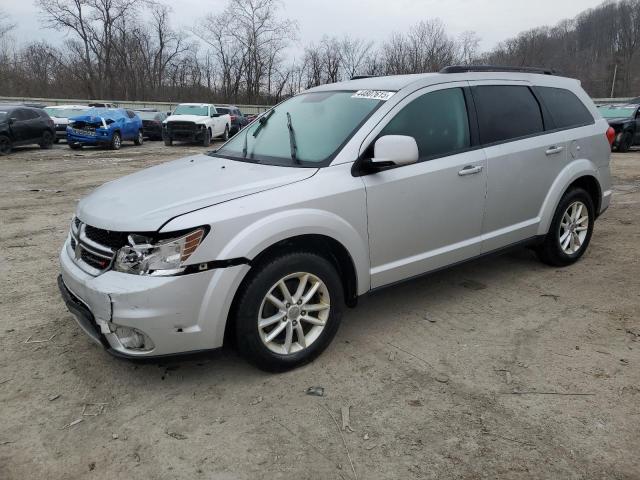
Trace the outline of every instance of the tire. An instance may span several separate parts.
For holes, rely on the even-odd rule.
[[[42,135],[41,140],[39,143],[40,148],[43,149],[50,149],[52,146],[54,141],[54,137],[52,133],[50,131],[46,130],[45,130]]]
[[[210,146],[211,142],[211,131],[207,128],[204,133],[203,136],[202,145],[206,147]]]
[[[135,139],[134,140],[134,144],[138,146],[143,144],[144,142],[143,131],[141,130],[139,130],[137,135]]]
[[[328,346],[338,330],[344,307],[344,294],[340,278],[334,266],[325,258],[314,253],[298,251],[275,256],[254,267],[238,293],[235,312],[235,330],[238,349],[247,360],[262,370],[273,372],[285,371],[312,361]],[[288,303],[278,284],[283,280],[293,300]],[[301,293],[297,292],[304,275],[308,275]],[[259,328],[259,318],[272,320]],[[266,299],[269,294],[276,298],[275,304]],[[305,313],[305,305],[316,308]],[[309,296],[307,303],[299,303]],[[271,340],[269,335],[275,335]]]
[[[536,250],[538,256],[542,262],[552,266],[566,266],[574,263],[582,257],[588,247],[593,231],[595,219],[595,208],[592,198],[584,189],[575,188],[566,192],[560,201],[553,218],[548,232],[543,242]],[[585,216],[585,209],[588,216],[586,220],[579,220]]]
[[[54,144],[59,144],[60,140],[61,139],[56,137],[54,140]]]
[[[118,150],[121,148],[122,140],[121,136],[119,132],[114,132],[111,139],[110,148],[113,150]]]
[[[227,126],[226,125],[225,130],[222,136],[222,140],[225,142],[229,140],[229,127]]]
[[[164,145],[167,146],[172,146],[173,144],[173,140],[170,138],[164,138]]]
[[[618,149],[617,147],[618,152],[625,153],[629,151],[632,145],[633,141],[633,135],[632,133],[627,131],[623,133],[622,137],[618,144]]]
[[[12,144],[11,140],[8,136],[4,135],[0,135],[0,156],[4,156],[9,154],[12,150]]]
[[[69,143],[68,146],[73,150],[78,150],[82,149],[82,145],[81,144],[77,144]]]

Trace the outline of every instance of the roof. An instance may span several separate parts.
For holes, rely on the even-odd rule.
[[[45,107],[47,108],[62,109],[84,109],[93,108],[95,107],[90,107],[87,105],[52,105]]]
[[[315,92],[339,90],[367,90],[398,91],[410,86],[417,88],[442,83],[447,83],[459,81],[486,80],[496,80],[529,81],[533,83],[550,85],[571,83],[576,84],[576,80],[554,75],[547,75],[536,73],[528,73],[504,71],[486,72],[438,73],[428,73],[386,76],[370,77],[323,85],[309,89],[305,92]]]

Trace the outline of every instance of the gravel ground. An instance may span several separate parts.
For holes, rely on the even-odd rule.
[[[195,357],[140,363],[113,358],[86,339],[64,306],[57,291],[58,257],[76,201],[101,183],[158,163],[203,150],[195,146],[168,146],[149,142],[141,147],[126,146],[118,152],[87,149],[73,153],[63,143],[48,151],[25,147],[0,160],[0,479],[54,478],[235,479],[353,479],[385,478],[639,479],[640,472],[640,151],[613,155],[615,190],[611,209],[598,221],[588,254],[577,264],[563,270],[545,267],[527,249],[470,263],[364,297],[356,310],[349,310],[333,343],[312,365],[281,375],[265,374],[247,365],[231,348]],[[350,430],[340,431],[333,420],[342,426],[341,407],[350,407]],[[309,386],[325,387],[324,398],[304,394]]]

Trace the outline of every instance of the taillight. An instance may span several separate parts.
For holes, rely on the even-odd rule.
[[[610,146],[613,145],[616,135],[616,133],[613,127],[609,127],[606,133],[606,136]]]
[[[231,121],[235,121],[237,118],[237,116],[235,115],[231,115],[230,117]]]

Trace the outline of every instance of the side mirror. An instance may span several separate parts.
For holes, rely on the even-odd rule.
[[[410,136],[396,135],[387,135],[379,138],[375,143],[374,148],[374,156],[371,160],[371,165],[382,167],[395,165],[396,166],[407,165],[415,163],[419,160],[419,153],[417,144],[414,138]]]

